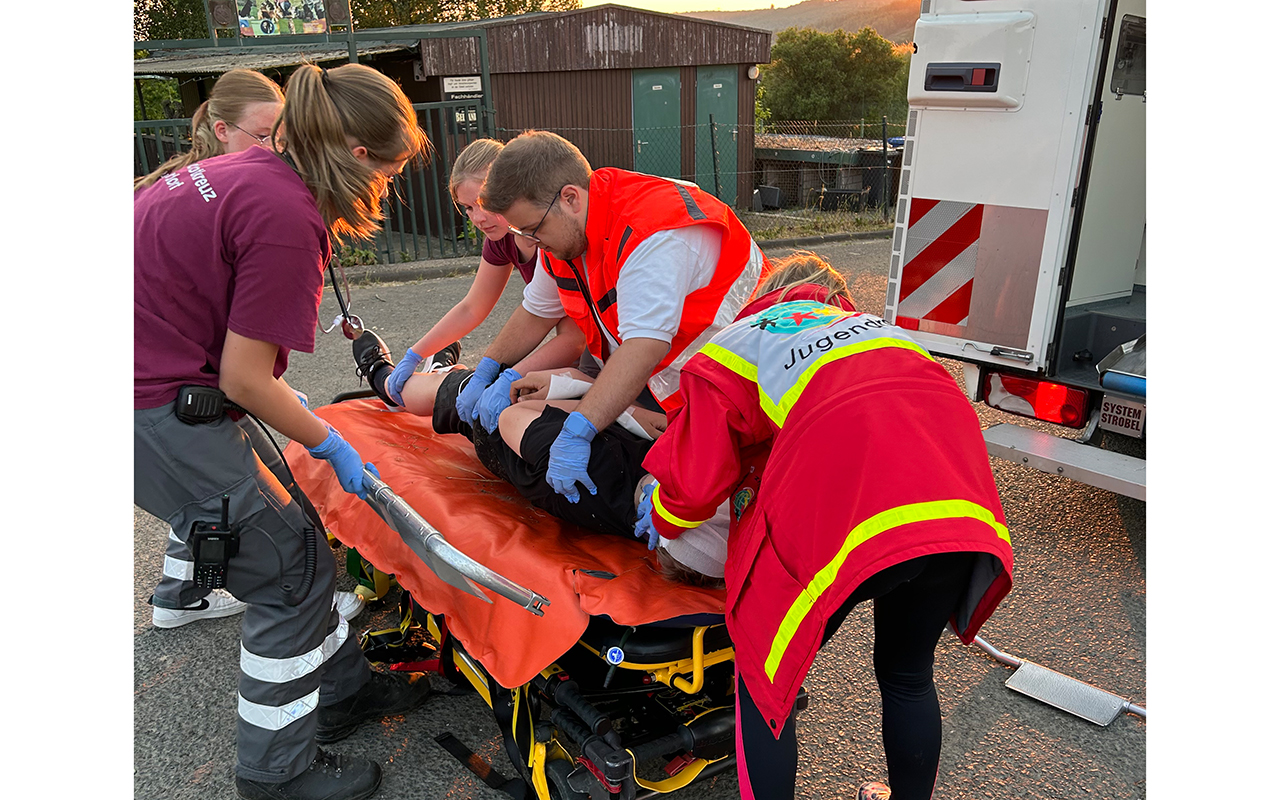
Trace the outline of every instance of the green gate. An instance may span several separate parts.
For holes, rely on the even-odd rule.
[[[737,201],[737,135],[738,101],[737,65],[698,67],[696,92],[695,181],[703,190],[713,194],[731,207]]]
[[[346,263],[394,263],[480,254],[481,237],[455,205],[448,193],[448,177],[458,153],[469,143],[479,138],[494,137],[493,122],[479,101],[452,101],[414,104],[419,123],[435,151],[427,167],[411,165],[397,178],[383,207],[384,217],[382,229],[371,241],[342,242],[339,253]],[[168,158],[191,147],[189,119],[135,121],[135,177],[147,174]]]
[[[678,69],[649,69],[632,71],[632,91],[634,170],[646,174],[675,178],[681,177],[680,106],[680,82]]]

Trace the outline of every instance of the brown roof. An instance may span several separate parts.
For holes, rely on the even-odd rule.
[[[348,44],[343,44],[303,45],[292,47],[223,47],[167,51],[134,61],[134,75],[176,75],[183,74],[220,75],[237,67],[260,70],[299,65],[303,63],[318,63],[349,59]],[[399,51],[417,50],[418,40],[398,42],[357,43],[358,56],[367,56]]]

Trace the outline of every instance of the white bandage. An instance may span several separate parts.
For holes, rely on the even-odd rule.
[[[566,373],[552,375],[548,389],[546,401],[578,398],[583,396],[592,386],[591,382],[579,380],[572,377]]]
[[[654,439],[640,424],[634,417],[628,409],[622,413],[616,420],[618,424],[628,431],[646,440],[653,441]]]
[[[551,375],[546,401],[580,398],[593,386],[592,382],[577,379],[566,373],[560,373]],[[651,437],[628,410],[622,413],[616,420],[624,429],[646,440],[653,441]]]

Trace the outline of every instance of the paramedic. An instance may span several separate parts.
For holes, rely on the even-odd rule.
[[[151,185],[164,176],[215,156],[243,151],[256,146],[271,147],[271,131],[283,105],[283,93],[275,82],[258,72],[246,69],[233,69],[219,77],[205,102],[198,107],[192,118],[192,148],[171,158],[147,175],[134,180],[135,191]],[[205,590],[197,587],[193,579],[193,556],[186,542],[170,529],[162,576],[151,598],[153,625],[159,628],[176,628],[202,619],[219,618],[244,612],[247,604],[233,597],[224,589]],[[364,598],[353,592],[335,591],[335,605],[344,619],[351,620],[364,608]],[[308,501],[303,507],[312,520],[318,520],[318,514]],[[288,483],[287,474],[281,482]]]
[[[458,362],[461,350],[459,340],[484,321],[496,305],[514,270],[526,284],[532,279],[536,267],[537,245],[512,233],[505,218],[482,208],[477,199],[492,163],[503,149],[503,143],[492,139],[477,139],[466,146],[457,156],[447,185],[453,202],[460,207],[474,227],[484,236],[480,265],[467,295],[449,311],[409,349],[397,364],[392,364],[386,346],[374,331],[366,331],[352,345],[359,373],[389,406],[399,406],[417,415],[432,415],[438,383],[425,375]],[[540,364],[551,366],[578,359],[586,343],[581,332],[572,321],[564,317],[557,326],[557,336],[519,366],[524,370],[538,369]],[[450,381],[463,382],[468,376],[454,375]],[[381,374],[387,366],[392,370],[387,376]],[[416,371],[430,357],[422,372]]]
[[[641,505],[637,536],[674,538],[709,517],[729,498],[733,514],[726,569],[728,626],[737,654],[739,781],[743,798],[793,798],[797,749],[792,711],[798,691],[816,655],[857,602],[874,600],[874,669],[882,700],[882,733],[893,800],[925,800],[932,795],[941,746],[941,716],[932,675],[936,643],[948,621],[968,644],[1010,588],[1013,553],[976,414],[950,374],[902,331],[878,318],[854,311],[842,278],[812,254],[781,265],[738,321],[721,331],[686,364],[679,388],[685,402],[643,462],[659,483]],[[859,797],[888,797],[884,784],[865,785]]]
[[[403,713],[423,703],[430,691],[425,680],[411,681],[371,670],[346,622],[334,611],[335,565],[320,531],[310,528],[295,486],[284,486],[274,473],[275,443],[249,423],[256,417],[331,464],[344,490],[362,496],[364,463],[341,435],[309,412],[282,378],[290,350],[312,351],[330,236],[368,236],[376,230],[387,181],[428,148],[410,102],[391,80],[364,65],[348,64],[326,71],[304,64],[288,79],[282,116],[271,132],[283,154],[257,147],[189,165],[135,193],[135,502],[187,539],[195,522],[218,522],[224,496],[228,498],[230,527],[239,532],[239,549],[226,566],[227,589],[249,605],[243,616],[239,680],[236,788],[245,798],[364,798],[376,791],[382,774],[375,760],[323,752],[315,743],[341,740],[365,720]],[[178,415],[177,401],[194,387],[219,389],[234,406],[231,415]]]
[[[586,337],[585,373],[599,375],[577,409],[568,416],[551,448],[545,480],[572,503],[579,499],[578,482],[594,495],[596,488],[586,471],[592,438],[631,404],[670,414],[679,404],[679,368],[713,332],[730,323],[751,296],[768,267],[763,255],[730,208],[694,185],[612,168],[593,170],[575,146],[549,131],[529,131],[509,142],[494,162],[479,199],[484,209],[505,215],[517,235],[541,246],[541,262],[518,307],[476,368],[476,378],[458,395],[458,415],[493,432],[501,412],[511,404],[510,385],[523,376],[518,369],[501,369],[528,356],[563,316],[571,317]]]

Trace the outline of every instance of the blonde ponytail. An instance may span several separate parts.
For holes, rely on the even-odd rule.
[[[242,120],[249,106],[258,103],[281,103],[285,99],[278,85],[260,73],[245,69],[234,69],[222,75],[217,81],[207,100],[199,106],[192,118],[191,149],[173,156],[146,176],[134,179],[134,191],[155,183],[162,175],[184,168],[199,161],[226,153],[224,145],[217,137],[213,129],[214,123],[221,121],[237,124]]]
[[[351,151],[357,146],[365,147],[371,161],[389,164],[430,154],[430,145],[419,125],[410,101],[393,81],[364,64],[348,64],[328,70],[308,64],[300,66],[286,83],[284,111],[273,132],[294,161],[332,235],[339,237],[369,238],[378,229],[382,214],[381,202],[389,180],[374,164],[361,163]]]

